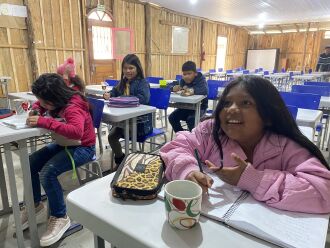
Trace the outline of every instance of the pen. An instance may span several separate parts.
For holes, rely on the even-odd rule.
[[[197,149],[194,149],[195,157],[197,161],[199,168],[200,172],[204,174],[205,174],[202,168],[202,166],[201,161],[199,156],[198,151]],[[207,191],[207,195],[210,195],[208,193],[208,189]]]

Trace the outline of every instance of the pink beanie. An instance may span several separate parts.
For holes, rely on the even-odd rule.
[[[75,66],[73,58],[70,57],[62,64],[57,68],[57,73],[61,75],[64,75],[65,72],[67,72],[70,79],[71,78],[75,77]]]

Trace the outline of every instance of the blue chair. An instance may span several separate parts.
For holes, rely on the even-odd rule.
[[[293,85],[292,88],[292,92],[304,93],[308,93],[315,94],[323,96],[330,96],[330,83],[323,82],[323,84],[329,84],[326,86],[319,86],[314,84],[312,85]],[[321,121],[324,125],[324,135],[322,143],[322,148],[324,148],[324,144],[326,137],[325,137],[328,132],[329,122],[329,111],[325,110],[323,110],[324,112],[322,116],[322,119],[326,121],[325,122]]]
[[[215,109],[217,98],[218,100],[218,91],[219,85],[216,81],[218,80],[208,80],[208,93],[207,97],[208,99],[213,101],[213,105],[212,110],[207,110],[207,114],[212,114]]]
[[[108,86],[116,86],[118,84],[119,80],[107,79],[106,81],[105,79],[105,84]]]
[[[317,110],[319,106],[321,96],[319,95],[306,93],[286,92],[280,92],[280,94],[286,104],[287,105],[291,105],[295,106],[299,108],[310,109]]]
[[[315,94],[323,96],[330,96],[330,82],[328,87],[324,86],[310,85],[294,85],[293,84],[291,92],[304,93],[308,93]]]
[[[314,71],[311,69],[309,69],[308,72],[310,74]]]
[[[308,82],[304,82],[304,85],[318,86],[329,87],[330,89],[330,82],[320,82],[306,81]]]
[[[209,69],[209,73],[215,73],[216,71],[216,69]]]
[[[218,72],[222,72],[223,70],[223,68],[218,68]]]
[[[219,86],[217,87],[222,87],[222,88],[226,87],[229,83],[231,81],[223,80],[225,81],[219,80],[208,80],[207,83],[210,84],[216,84]]]
[[[264,70],[263,75],[269,75],[269,71],[265,71]]]
[[[202,72],[202,69],[201,68],[197,68],[197,72]]]
[[[263,71],[263,67],[262,69],[260,66],[259,71]]]
[[[243,70],[243,73],[244,75],[249,74],[249,70]]]
[[[150,98],[149,105],[155,107],[160,110],[164,110],[165,112],[165,121],[166,119],[165,129],[161,128],[158,128],[154,127],[152,133],[143,137],[138,139],[137,142],[142,143],[142,148],[141,146],[140,150],[144,151],[144,145],[148,139],[150,139],[160,135],[164,135],[164,143],[155,145],[159,145],[155,148],[157,149],[161,147],[161,146],[167,142],[166,134],[167,124],[167,109],[169,105],[169,101],[171,93],[169,88],[150,88]],[[155,144],[153,141],[149,142],[151,146]],[[151,153],[151,148],[150,151]]]
[[[178,74],[179,75],[176,75],[175,79],[176,81],[180,81],[182,79],[182,75]]]
[[[226,73],[233,73],[233,70],[231,68],[230,70],[226,70]]]
[[[148,77],[144,78],[150,83],[157,84],[159,84],[159,81],[164,79],[162,78],[164,77]]]
[[[297,115],[298,109],[296,106],[290,105],[286,105],[293,118],[296,119]]]
[[[283,67],[281,70],[282,73],[285,73],[286,71],[285,67],[284,69]]]
[[[82,185],[96,178],[101,178],[102,176],[102,170],[99,161],[100,161],[103,154],[103,146],[101,134],[101,123],[103,112],[104,105],[104,101],[99,99],[88,97],[88,101],[91,107],[92,107],[92,111],[93,125],[96,130],[97,137],[99,146],[99,151],[100,149],[99,155],[95,156],[93,160],[77,168],[77,175],[80,185]],[[85,178],[83,178],[80,174],[79,170],[83,170],[85,173]],[[91,169],[90,167],[91,164]]]
[[[255,71],[253,72],[258,73],[259,71],[259,69],[255,69]]]

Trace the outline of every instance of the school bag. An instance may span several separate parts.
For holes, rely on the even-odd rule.
[[[10,116],[14,114],[14,112],[12,110],[4,108],[1,108],[0,111],[0,119],[2,119]]]
[[[137,97],[133,97],[122,96],[118,97],[111,97],[109,100],[108,106],[110,107],[123,108],[132,107],[136,107],[140,105],[139,100]]]
[[[156,198],[158,193],[160,190],[163,183],[164,173],[164,163],[160,156],[158,155],[143,153],[139,153],[135,152],[127,155],[119,166],[110,185],[112,190],[112,195],[115,197],[124,199],[145,200]]]

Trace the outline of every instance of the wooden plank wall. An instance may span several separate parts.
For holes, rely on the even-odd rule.
[[[280,59],[287,59],[287,69],[292,70],[301,70],[305,67],[306,71],[310,68],[315,70],[319,54],[320,49],[320,45],[324,35],[324,31],[319,31],[315,32],[308,32],[280,34],[256,35],[250,35],[248,49],[261,49],[276,48],[280,48]],[[281,67],[281,63],[279,63],[279,70]],[[304,49],[306,45],[306,50]]]
[[[20,17],[6,16],[0,16],[0,56],[1,60],[0,67],[0,76],[10,76],[12,79],[9,85],[9,92],[26,91],[28,88],[28,86],[32,79],[31,69],[28,56],[27,42],[28,38],[27,31],[27,27],[25,22],[25,18]],[[5,0],[0,0],[0,3],[6,3],[19,5],[23,5],[23,0],[11,0],[3,1]]]

